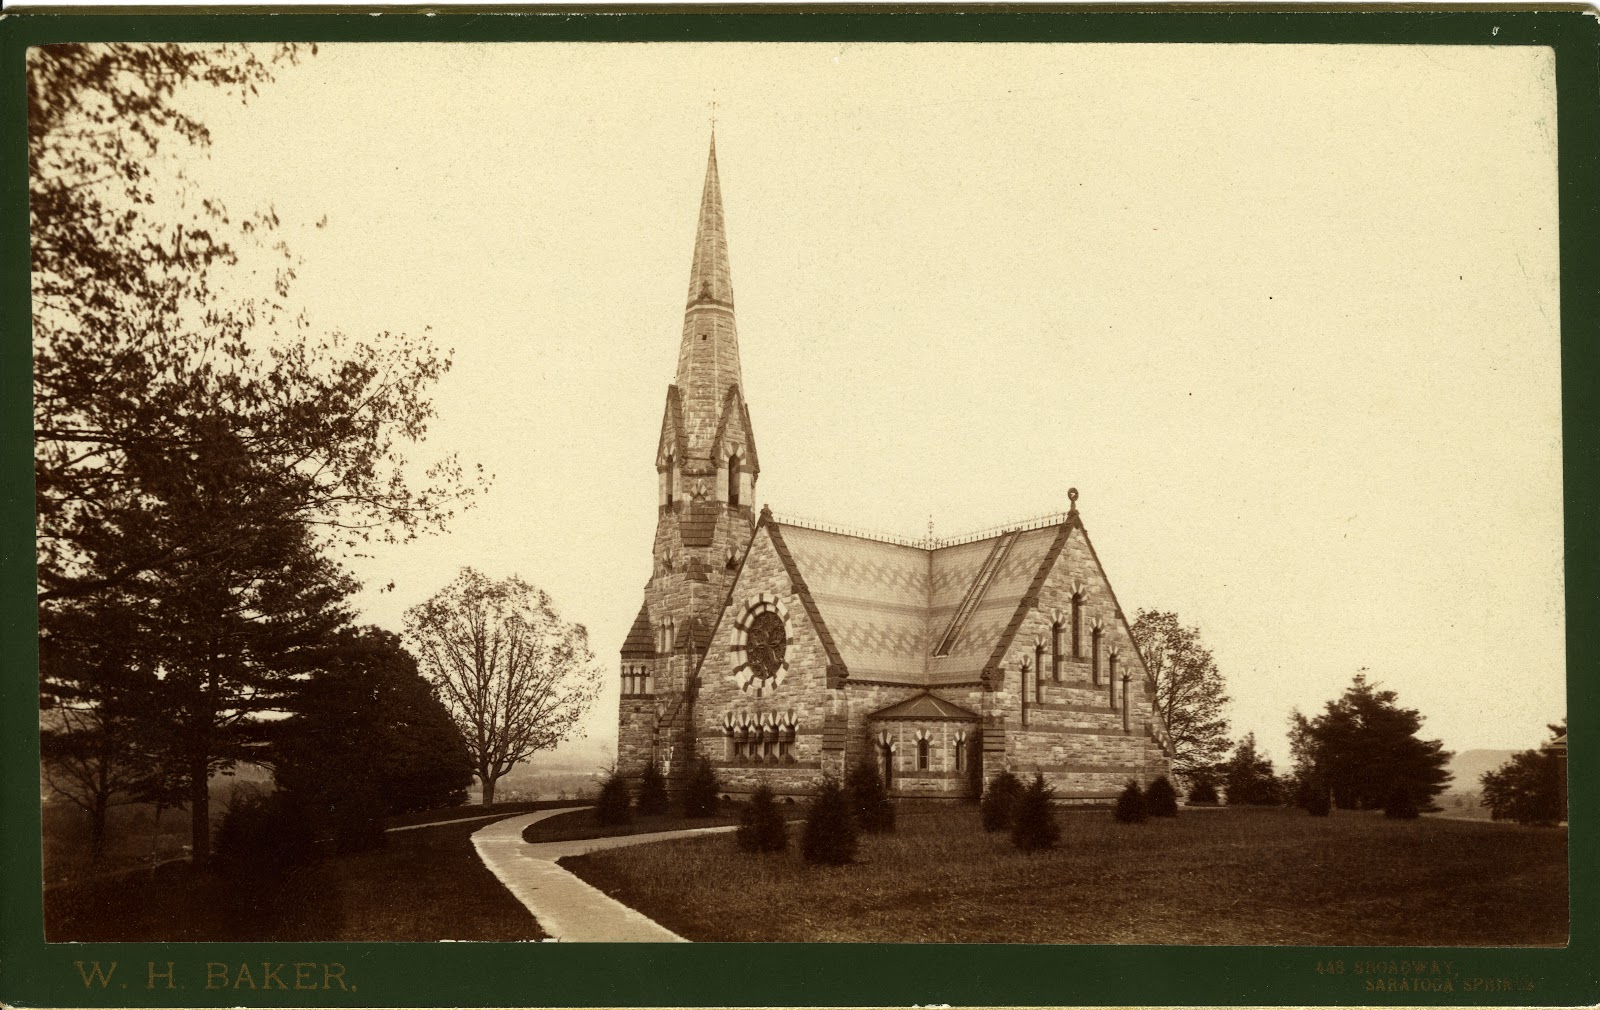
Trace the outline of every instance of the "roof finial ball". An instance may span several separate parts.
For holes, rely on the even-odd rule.
[[[1074,487],[1068,489],[1067,495],[1071,504],[1070,511],[1076,511],[1076,503],[1079,496],[1079,491]]]

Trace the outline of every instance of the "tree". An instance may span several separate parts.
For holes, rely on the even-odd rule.
[[[631,824],[632,816],[628,787],[625,779],[613,768],[602,782],[597,799],[595,811],[598,823],[604,826]]]
[[[405,611],[406,634],[418,651],[421,672],[435,685],[465,739],[483,790],[483,805],[492,804],[496,782],[517,763],[568,738],[599,693],[601,677],[582,625],[565,621],[558,615],[548,594],[514,576],[495,582],[468,566],[451,583],[428,600]]]
[[[1223,768],[1223,779],[1226,791],[1228,805],[1277,805],[1282,799],[1279,784],[1270,758],[1258,751],[1254,733],[1247,733],[1239,742],[1232,757]]]
[[[843,865],[853,861],[858,846],[857,829],[845,791],[837,780],[829,776],[823,779],[810,805],[803,830],[802,853],[807,862],[835,865]]]
[[[642,815],[659,815],[667,813],[669,808],[669,797],[665,779],[656,760],[652,757],[642,773],[637,801],[638,812]]]
[[[1114,814],[1116,820],[1123,823],[1144,823],[1149,816],[1144,796],[1136,781],[1130,780],[1119,795],[1115,805]]]
[[[1052,806],[1054,790],[1047,785],[1041,772],[1036,772],[1034,780],[1019,796],[1013,808],[1011,820],[1012,841],[1016,848],[1027,853],[1054,847],[1060,836],[1060,828],[1055,818]]]
[[[720,785],[714,769],[707,758],[700,756],[694,760],[683,794],[684,816],[691,818],[707,818],[715,815],[718,803]]]
[[[324,834],[334,837],[347,852],[381,843],[383,817],[461,803],[472,780],[471,760],[462,737],[429,683],[420,677],[415,661],[394,634],[371,627],[339,631],[326,646],[317,667],[294,694],[290,718],[271,725],[271,759],[276,783]]]
[[[987,784],[980,802],[980,814],[982,825],[986,831],[995,831],[1010,828],[1014,807],[1023,790],[1022,782],[1011,772],[1007,770],[998,774]]]
[[[1565,800],[1561,793],[1561,766],[1564,756],[1549,748],[1519,752],[1497,769],[1484,773],[1480,780],[1483,787],[1482,803],[1490,808],[1494,820],[1512,820],[1526,824],[1555,824],[1566,819]],[[1566,719],[1558,724],[1549,724],[1553,741],[1567,734]]]
[[[1176,817],[1178,812],[1177,794],[1170,781],[1164,776],[1160,776],[1150,783],[1145,792],[1146,807],[1150,815],[1156,817]]]
[[[747,852],[783,852],[787,845],[787,825],[777,806],[771,789],[763,782],[756,789],[741,815],[740,823],[736,831],[736,841],[740,849]]]
[[[871,833],[893,832],[895,826],[895,808],[888,795],[874,761],[864,758],[852,767],[845,785],[855,817],[862,830]]]
[[[1221,674],[1210,650],[1201,643],[1199,629],[1182,625],[1176,613],[1141,609],[1129,630],[1146,667],[1155,682],[1156,705],[1163,718],[1172,747],[1172,771],[1188,782],[1221,762],[1229,749],[1229,723],[1224,713],[1229,700]]]
[[[268,238],[278,222],[270,208],[238,219],[180,177],[161,179],[150,167],[158,150],[203,150],[209,135],[174,99],[186,87],[221,87],[248,98],[304,47],[49,45],[30,50],[28,68],[38,594],[42,636],[52,636],[72,606],[107,612],[130,601],[141,616],[139,650],[155,679],[134,688],[111,676],[95,691],[97,712],[126,704],[143,712],[133,729],[140,749],[161,756],[165,781],[180,781],[189,795],[194,859],[203,864],[211,851],[207,777],[260,748],[259,714],[292,693],[299,653],[343,622],[338,604],[355,586],[325,554],[438,528],[474,494],[453,458],[438,462],[415,490],[399,445],[421,440],[433,411],[426,392],[450,365],[426,340],[389,335],[370,346],[308,335],[309,323],[286,303],[294,273],[291,253]],[[223,276],[245,250],[277,259],[270,290],[247,290]],[[42,696],[61,692],[63,685],[43,682]]]
[[[1344,809],[1375,809],[1385,806],[1396,789],[1405,789],[1419,809],[1434,809],[1432,801],[1451,779],[1446,766],[1451,755],[1438,740],[1425,741],[1416,737],[1424,719],[1416,710],[1400,707],[1395,692],[1380,689],[1367,681],[1364,671],[1357,674],[1342,696],[1327,703],[1323,712],[1309,719],[1297,711],[1291,714],[1290,742],[1297,778],[1312,779],[1331,792],[1334,804]]]

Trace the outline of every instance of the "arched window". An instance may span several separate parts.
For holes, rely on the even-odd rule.
[[[1034,658],[1034,668],[1042,672],[1044,664],[1043,660],[1044,654],[1044,647],[1042,643],[1036,642]]]
[[[1108,705],[1115,710],[1116,702],[1115,694],[1119,660],[1118,654],[1114,651],[1110,655],[1108,661],[1108,680],[1109,686]]]
[[[738,506],[740,502],[740,485],[739,462],[737,455],[730,455],[728,462],[728,479],[727,498],[729,506]]]
[[[1082,620],[1082,593],[1073,595],[1071,611],[1071,635],[1072,655],[1075,660],[1082,658],[1081,640]]]
[[[966,741],[963,739],[957,739],[955,746],[955,771],[961,772],[966,770]]]
[[[929,740],[925,738],[918,741],[917,760],[917,766],[919,770],[928,770],[930,766],[930,754],[931,748]]]
[[[1099,685],[1100,659],[1101,629],[1097,627],[1091,630],[1091,672],[1093,684]]]
[[[674,505],[675,487],[675,460],[673,454],[668,454],[666,461],[665,484],[665,502],[669,506]]]
[[[886,741],[880,745],[881,751],[882,773],[886,790],[893,787],[894,776],[893,750],[891,744]]]
[[[1052,673],[1053,679],[1059,682],[1061,673],[1062,659],[1061,625],[1058,620],[1051,625],[1051,645]],[[1038,667],[1042,672],[1042,662]]]

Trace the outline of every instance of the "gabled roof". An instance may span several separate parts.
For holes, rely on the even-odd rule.
[[[657,464],[661,465],[668,452],[675,454],[680,465],[685,461],[687,454],[687,434],[683,417],[681,395],[676,385],[669,385],[667,394],[662,423],[662,432],[658,446]],[[671,438],[669,445],[669,433]]]
[[[730,385],[725,396],[717,427],[711,445],[710,454],[713,461],[720,459],[725,452],[724,443],[730,417],[737,411],[744,435],[744,462],[753,469],[759,472],[759,466],[754,437],[747,406],[737,385]]]
[[[977,714],[928,692],[923,693],[870,714],[868,720],[954,720],[976,722],[979,718]]]
[[[817,610],[813,621],[827,628],[833,647],[854,680],[917,685],[975,683],[981,680],[999,642],[1008,644],[1065,538],[1065,523],[1010,534],[1007,549],[994,566],[985,567],[1003,536],[935,549],[775,522],[771,525],[782,542],[792,578],[805,586],[808,607]],[[943,655],[932,655],[963,601],[972,600],[949,649]]]
[[[773,520],[770,510],[763,506],[758,529],[766,529],[796,593],[800,598],[829,659],[830,671],[829,681],[848,676],[848,668],[806,580],[802,575],[779,524]]]
[[[628,657],[654,656],[656,652],[654,638],[649,616],[647,604],[642,604],[622,646],[621,656]]]

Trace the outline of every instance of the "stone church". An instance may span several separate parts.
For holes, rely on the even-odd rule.
[[[806,794],[826,774],[838,776],[863,757],[874,761],[894,796],[973,796],[1002,768],[1026,777],[1041,770],[1062,800],[1091,801],[1113,798],[1130,778],[1145,783],[1169,771],[1169,745],[1148,674],[1076,507],[1054,517],[962,538],[912,541],[863,535],[777,518],[754,503],[761,465],[741,374],[733,295],[713,136],[703,189],[674,385],[668,386],[657,451],[658,521],[643,603],[622,647],[618,767],[634,776],[654,757],[676,781],[698,755],[710,759],[726,792],[745,793],[764,781],[780,795]]]

